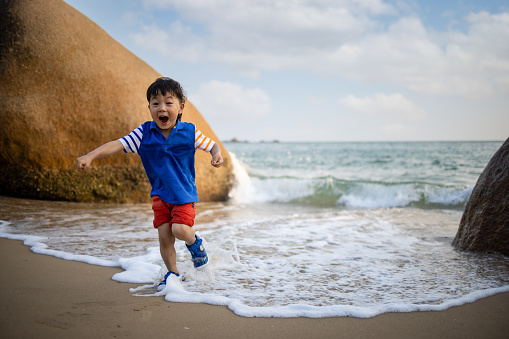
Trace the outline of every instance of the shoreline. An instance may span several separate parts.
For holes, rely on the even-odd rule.
[[[366,319],[344,317],[330,318],[251,318],[237,316],[225,306],[215,306],[206,304],[174,303],[165,301],[163,297],[135,297],[129,292],[129,288],[141,285],[114,282],[110,277],[123,270],[115,267],[97,266],[34,253],[20,241],[0,238],[1,269],[0,310],[0,326],[3,338],[22,338],[26,337],[49,338],[59,337],[90,338],[122,337],[131,338],[145,337],[152,338],[166,337],[191,338],[201,337],[216,338],[273,338],[288,337],[311,338],[330,336],[338,338],[443,338],[507,338],[509,334],[509,293],[501,293],[464,305],[450,308],[444,311],[429,311],[402,313],[386,313]]]

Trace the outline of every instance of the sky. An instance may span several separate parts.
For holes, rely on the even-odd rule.
[[[509,137],[509,1],[502,0],[240,0],[64,0],[96,23],[116,40],[162,75],[173,78],[182,84],[190,101],[195,105],[221,140],[316,142],[341,141],[435,141],[504,140]]]

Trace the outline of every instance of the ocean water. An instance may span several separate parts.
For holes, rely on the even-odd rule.
[[[39,201],[0,197],[0,236],[22,240],[36,252],[97,265],[122,267],[124,271],[113,276],[113,280],[140,284],[129,292],[135,297],[160,296],[171,302],[200,302],[227,306],[240,316],[295,317],[322,317],[339,316],[370,317],[386,312],[441,310],[509,290],[509,257],[498,254],[485,254],[456,251],[451,244],[456,233],[463,210],[479,175],[502,142],[473,142],[367,143],[225,143],[234,161],[236,185],[226,203],[198,203],[195,229],[203,239],[211,260],[208,268],[200,273],[192,267],[190,256],[182,242],[176,244],[178,264],[182,279],[172,279],[163,291],[157,293],[156,286],[166,271],[159,254],[157,232],[152,226],[152,210],[149,204],[110,205]]]

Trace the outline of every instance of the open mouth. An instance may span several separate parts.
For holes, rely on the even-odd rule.
[[[162,124],[166,124],[168,122],[169,118],[170,117],[162,116],[158,118],[160,119],[158,120],[160,120]]]

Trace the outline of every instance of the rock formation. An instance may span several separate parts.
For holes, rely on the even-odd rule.
[[[145,121],[150,120],[145,94],[148,86],[161,75],[113,39],[92,21],[61,0],[1,0],[0,8],[0,194],[58,200],[135,202],[148,201],[150,186],[137,155],[123,154],[96,160],[89,171],[74,170],[75,159],[108,141],[122,137]],[[220,169],[211,168],[209,154],[197,152],[196,167],[198,192],[202,201],[226,200],[231,183],[232,166],[228,153],[220,143],[226,164]],[[219,142],[215,134],[195,107],[188,101],[182,120],[193,122],[208,136]]]
[[[456,248],[469,251],[485,251],[489,252],[494,251],[509,255],[509,138],[505,142],[494,155],[480,176],[473,190],[462,217],[459,228],[453,243]]]

